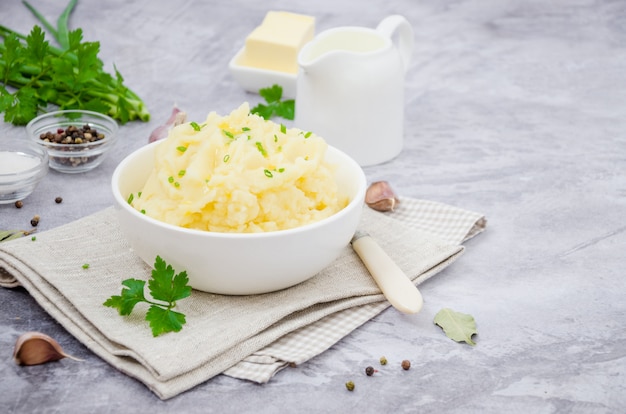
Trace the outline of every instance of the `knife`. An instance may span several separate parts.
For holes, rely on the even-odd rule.
[[[421,294],[414,284],[380,246],[368,233],[357,230],[351,241],[351,245],[366,267],[386,298],[394,308],[402,312],[411,314],[419,312],[423,305],[423,299]]]

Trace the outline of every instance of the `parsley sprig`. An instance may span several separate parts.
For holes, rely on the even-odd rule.
[[[260,89],[259,93],[265,100],[267,104],[259,104],[251,109],[251,113],[257,114],[267,120],[268,119],[275,115],[286,119],[293,120],[295,113],[295,102],[293,99],[289,99],[281,101],[283,90],[281,86],[275,83],[273,86]]]
[[[0,45],[0,112],[4,112],[4,121],[19,125],[25,124],[43,111],[47,110],[49,104],[55,105],[62,109],[85,109],[107,114],[123,123],[137,119],[144,121],[149,120],[150,115],[141,99],[125,85],[121,74],[116,68],[114,77],[103,70],[103,63],[98,56],[100,49],[100,43],[83,41],[82,29],[70,30],[68,26],[69,17],[78,0],[70,0],[54,27],[32,6],[24,0],[25,5],[38,19],[57,42],[59,47],[52,46],[46,39],[45,34],[40,26],[35,25],[27,36],[0,25],[0,37],[3,41]]]
[[[185,314],[172,310],[176,305],[176,301],[183,299],[191,295],[191,287],[187,285],[189,281],[185,270],[175,275],[175,270],[158,255],[155,261],[154,268],[151,273],[151,278],[148,282],[148,286],[152,300],[146,298],[144,294],[146,281],[132,278],[123,281],[121,295],[113,295],[102,304],[105,306],[117,309],[120,315],[125,316],[130,315],[134,308],[139,303],[144,302],[150,305],[145,318],[149,323],[154,337],[167,332],[178,332],[186,322]]]

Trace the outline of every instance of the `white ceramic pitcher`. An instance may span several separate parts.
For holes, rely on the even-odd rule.
[[[323,137],[327,142],[350,155],[362,166],[374,165],[388,161],[398,155],[403,148],[404,118],[404,79],[411,57],[414,42],[412,25],[401,15],[392,15],[383,19],[375,29],[359,27],[339,27],[324,31],[303,47],[298,56],[299,71],[297,81],[295,124],[300,129],[311,131]]]

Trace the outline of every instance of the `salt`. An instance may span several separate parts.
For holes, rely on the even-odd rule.
[[[23,153],[7,151],[0,151],[0,174],[17,174],[31,169],[40,164],[41,160],[37,157]]]

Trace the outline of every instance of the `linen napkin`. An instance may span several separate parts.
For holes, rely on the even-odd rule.
[[[141,381],[162,399],[171,398],[221,373],[234,377],[264,383],[290,363],[299,364],[319,354],[390,305],[383,296],[357,255],[347,246],[336,261],[311,279],[288,289],[261,295],[230,296],[194,291],[190,297],[178,303],[177,310],[186,314],[187,323],[181,332],[153,338],[139,304],[131,316],[120,317],[115,310],[101,305],[107,298],[121,290],[121,281],[130,277],[149,279],[151,268],[135,255],[120,230],[113,207],[49,231],[38,233],[36,241],[24,238],[0,244],[0,287],[24,286],[43,308],[72,334],[96,354],[124,373]],[[364,207],[360,228],[370,233],[417,285],[455,261],[463,252],[462,242],[484,230],[487,222],[482,215],[435,202],[403,198],[394,213],[380,213]]]

